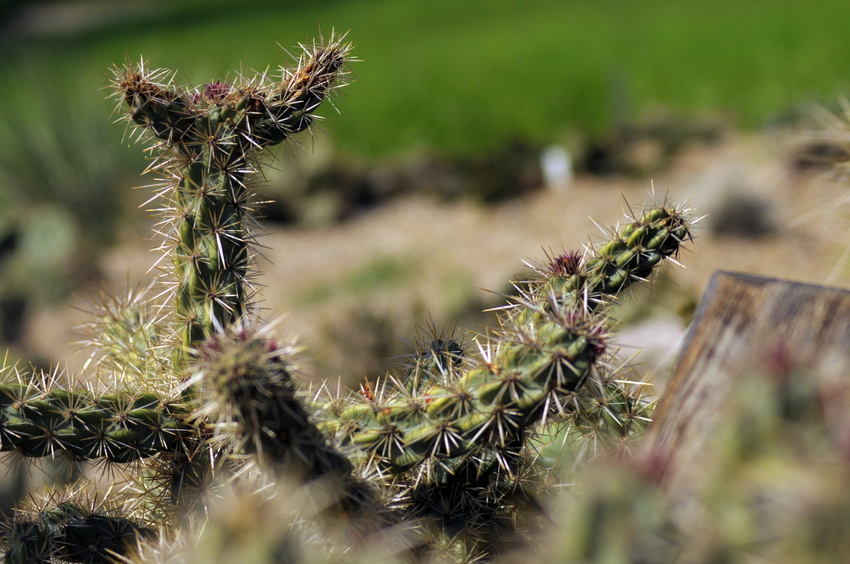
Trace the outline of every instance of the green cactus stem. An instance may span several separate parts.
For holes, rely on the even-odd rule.
[[[225,327],[244,315],[251,301],[250,271],[254,256],[251,247],[253,224],[250,184],[257,171],[264,149],[280,143],[291,135],[307,129],[316,118],[314,112],[333,89],[344,83],[350,46],[333,37],[328,45],[304,47],[296,69],[281,69],[281,80],[271,81],[265,74],[231,84],[217,80],[196,91],[157,81],[168,75],[167,71],[148,71],[143,64],[114,69],[114,89],[129,111],[126,119],[157,139],[158,159],[151,168],[162,173],[163,221],[160,229],[166,239],[162,249],[170,253],[170,264],[164,266],[174,290],[174,307],[179,344],[176,354],[177,364],[217,327]]]
[[[62,389],[52,378],[42,377],[44,384],[24,383],[18,371],[10,370],[0,388],[0,452],[13,452],[26,457],[66,457],[72,460],[104,459],[111,462],[122,463],[138,461],[161,453],[179,452],[184,447],[183,442],[199,438],[199,430],[185,421],[191,411],[184,404],[164,399],[154,392],[124,392],[98,393],[93,391]]]
[[[511,445],[521,439],[526,428],[576,391],[588,376],[596,360],[604,353],[604,328],[583,313],[560,307],[548,312],[529,304],[542,314],[525,325],[503,333],[503,340],[495,354],[456,380],[434,385],[420,393],[411,393],[403,388],[394,393],[386,386],[379,395],[364,396],[362,401],[343,410],[339,415],[340,425],[346,428],[351,445],[364,451],[380,466],[397,473],[418,464],[429,457],[451,458],[488,448]]]
[[[136,522],[123,516],[119,508],[107,508],[101,504],[93,504],[83,500],[77,501],[48,499],[29,509],[17,510],[14,519],[5,525],[6,531],[2,538],[2,544],[5,550],[4,562],[12,564],[24,564],[56,562],[107,564],[115,561],[115,557],[127,554],[130,549],[135,547],[138,540],[154,536],[154,530],[140,525]]]
[[[354,478],[352,464],[342,453],[329,445],[327,439],[313,423],[298,397],[292,376],[297,369],[294,346],[265,337],[253,329],[235,326],[226,333],[213,336],[200,347],[198,361],[193,367],[194,375],[188,385],[197,384],[200,390],[201,407],[194,413],[193,418],[211,422],[215,429],[212,443],[231,452],[248,454],[259,467],[296,476],[303,482],[321,481],[324,490],[335,506],[347,513],[361,513],[373,518],[376,503],[374,492],[363,482]]]
[[[536,269],[536,279],[530,284],[531,288],[526,293],[527,297],[539,301],[545,301],[550,295],[556,297],[559,301],[581,303],[590,310],[595,309],[636,282],[646,280],[663,261],[674,259],[678,254],[682,244],[693,238],[691,231],[694,222],[685,209],[680,209],[666,204],[648,209],[622,227],[613,229],[611,238],[597,248],[590,248],[587,253],[569,252],[554,257],[546,267]]]

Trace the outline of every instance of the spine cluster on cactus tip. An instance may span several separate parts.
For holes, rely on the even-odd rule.
[[[152,168],[161,173],[162,221],[160,231],[166,239],[161,248],[170,256],[162,265],[173,288],[176,331],[180,346],[176,350],[178,366],[187,354],[218,327],[225,327],[246,313],[252,300],[251,269],[254,258],[251,244],[256,227],[252,212],[251,179],[256,175],[264,150],[311,126],[316,118],[315,111],[334,89],[345,84],[350,46],[334,38],[326,45],[305,46],[297,65],[291,69],[281,68],[277,81],[262,73],[251,78],[242,76],[234,83],[218,81],[193,90],[164,81],[168,71],[149,71],[143,63],[114,69],[114,85],[118,99],[128,108],[127,119],[156,139],[159,156]]]
[[[196,385],[200,392],[200,406],[191,417],[215,426],[212,441],[217,449],[246,454],[256,467],[299,477],[303,482],[320,481],[324,487],[334,491],[329,497],[334,506],[348,513],[372,512],[375,504],[374,494],[367,485],[352,476],[353,465],[341,452],[329,445],[327,439],[311,420],[301,400],[297,397],[293,373],[297,371],[296,348],[264,335],[254,329],[237,324],[224,334],[217,334],[206,341],[200,349],[188,385]]]
[[[534,268],[536,274],[524,294],[533,301],[542,301],[554,295],[559,302],[582,303],[587,310],[594,310],[636,282],[647,280],[659,264],[666,260],[675,260],[683,244],[692,239],[693,220],[687,210],[668,205],[665,201],[663,205],[653,207],[638,214],[633,214],[625,225],[613,228],[607,241],[597,247],[588,247],[585,253],[570,251],[554,257],[548,263]]]

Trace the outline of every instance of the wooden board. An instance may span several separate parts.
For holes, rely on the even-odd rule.
[[[674,499],[682,499],[698,485],[700,473],[711,466],[714,437],[724,415],[724,407],[743,379],[750,377],[781,348],[796,364],[808,367],[806,373],[820,379],[850,379],[850,291],[721,271],[714,274],[697,310],[669,385],[656,411],[655,420],[645,439],[644,447],[667,463],[663,484]]]

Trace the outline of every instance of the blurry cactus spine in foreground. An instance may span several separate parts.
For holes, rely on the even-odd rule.
[[[360,554],[385,554],[404,560],[482,562],[523,546],[545,525],[554,471],[541,452],[548,437],[561,437],[573,465],[603,455],[627,457],[653,413],[642,383],[625,382],[611,365],[609,306],[629,285],[647,279],[691,237],[692,222],[685,210],[665,203],[633,215],[601,245],[553,257],[533,268],[499,316],[499,327],[482,336],[435,330],[419,340],[406,365],[354,392],[307,391],[299,386],[297,346],[274,336],[254,311],[254,181],[267,149],[310,127],[320,104],[347,80],[351,47],[333,36],[328,42],[304,46],[296,65],[273,77],[265,74],[191,88],[174,85],[169,71],[149,71],[145,62],[114,69],[113,85],[124,116],[155,153],[150,167],[161,179],[153,199],[160,216],[160,276],[146,294],[115,297],[103,305],[92,325],[92,384],[74,384],[59,375],[33,374],[7,366],[0,389],[0,450],[31,459],[59,458],[73,465],[91,461],[107,466],[114,485],[99,498],[86,480],[36,498],[8,521],[3,541],[8,562],[184,562],[202,546],[220,545],[223,552],[203,557],[211,562],[254,538],[244,550],[259,562],[357,560]],[[261,540],[240,528],[246,523],[262,529],[278,526]],[[220,509],[235,502],[232,513]]]

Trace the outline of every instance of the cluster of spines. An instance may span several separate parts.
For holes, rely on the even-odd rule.
[[[585,391],[574,398],[569,414],[562,422],[567,427],[562,431],[568,450],[559,454],[561,464],[575,466],[584,464],[600,456],[629,458],[634,455],[634,447],[651,421],[656,402],[648,392],[649,384],[641,381],[619,380],[613,375],[606,375],[592,382]]]
[[[76,490],[52,491],[42,499],[33,499],[28,507],[16,509],[14,517],[4,525],[5,531],[2,538],[5,555],[4,561],[13,564],[24,564],[62,562],[106,564],[114,562],[116,557],[127,554],[140,540],[154,535],[154,530],[133,516],[128,516],[121,503],[110,503],[83,495]]]
[[[127,389],[123,391],[99,391],[93,387],[76,389],[61,385],[56,374],[32,378],[9,366],[0,385],[0,452],[8,452],[31,458],[62,458],[73,461],[100,460],[117,463],[135,462],[162,453],[179,452],[186,442],[199,436],[196,427],[185,420],[191,411],[181,402],[153,392]]]
[[[250,79],[242,77],[234,84],[218,81],[197,90],[178,87],[172,81],[158,82],[168,75],[165,71],[148,71],[143,64],[114,69],[114,86],[122,104],[130,108],[126,119],[157,139],[158,158],[151,168],[162,174],[160,196],[164,198],[160,230],[165,240],[161,248],[171,257],[163,268],[174,291],[173,304],[179,344],[176,355],[178,363],[218,327],[225,327],[244,316],[252,300],[251,267],[255,256],[252,247],[254,224],[251,184],[266,149],[311,126],[316,117],[314,112],[333,90],[344,83],[350,46],[333,37],[328,44],[303,47],[303,53],[294,69],[281,69],[280,80],[270,80],[265,73]]]
[[[613,228],[603,245],[586,247],[585,252],[571,251],[552,257],[548,264],[538,266],[532,265],[535,275],[521,291],[525,299],[535,302],[542,302],[554,298],[560,303],[582,304],[584,308],[593,311],[611,302],[612,298],[635,283],[647,280],[664,260],[675,261],[683,244],[693,238],[692,232],[694,221],[687,210],[665,204],[652,207],[638,214],[632,214],[625,225]]]
[[[150,301],[150,288],[108,294],[104,292],[100,303],[90,304],[93,320],[82,327],[86,330],[86,338],[78,343],[92,352],[83,369],[91,368],[99,372],[113,375],[117,379],[142,387],[171,385],[171,359],[164,349],[167,334],[160,309]]]

